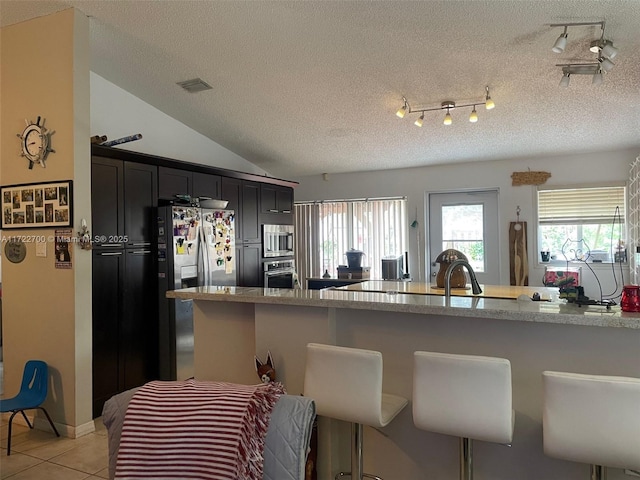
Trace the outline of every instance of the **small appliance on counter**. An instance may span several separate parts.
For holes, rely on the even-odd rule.
[[[383,280],[400,280],[404,278],[403,269],[403,256],[390,256],[382,258],[382,276]]]
[[[337,268],[338,274],[338,279],[370,279],[370,267],[351,267],[343,265],[339,265]]]

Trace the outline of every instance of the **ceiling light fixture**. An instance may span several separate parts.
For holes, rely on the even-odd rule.
[[[570,75],[592,75],[592,85],[600,85],[603,81],[603,71],[599,62],[595,62],[593,63],[571,64],[559,64],[555,65],[562,68],[563,76],[561,79],[559,86],[564,87],[568,87],[570,82]]]
[[[448,100],[441,103],[439,107],[419,108],[412,108],[405,97],[402,96],[403,104],[396,113],[399,118],[403,118],[407,114],[420,113],[420,117],[413,123],[419,127],[423,126],[425,112],[446,110],[446,111],[443,123],[446,125],[451,125],[453,121],[451,110],[458,108],[472,107],[472,110],[469,117],[469,121],[475,124],[478,120],[478,116],[476,108],[479,105],[485,105],[486,109],[489,110],[495,108],[495,102],[491,99],[488,85],[486,88],[486,95],[484,101],[478,101],[473,103],[457,104],[452,100]]]
[[[443,122],[444,125],[451,125],[452,123],[452,118],[450,114],[450,109],[456,108],[455,107],[455,102],[451,101],[446,101],[442,103],[442,108],[446,108],[446,113]]]
[[[611,60],[618,54],[618,50],[611,41],[605,39],[605,21],[599,22],[587,22],[555,24],[550,24],[551,27],[563,27],[564,31],[556,41],[552,49],[555,53],[562,53],[566,46],[567,31],[568,27],[585,26],[600,26],[601,30],[601,38],[591,41],[589,51],[597,54],[596,62],[588,63],[556,64],[562,68],[563,75],[558,86],[564,87],[568,87],[570,82],[570,77],[572,74],[585,75],[592,75],[592,85],[599,85],[603,82],[604,74],[609,72],[613,69],[615,65]]]
[[[396,115],[400,118],[404,118],[405,114],[410,112],[410,108],[407,101],[405,97],[403,97],[403,101],[404,103],[402,107],[396,112]]]
[[[560,53],[564,52],[565,49],[567,44],[567,39],[568,35],[567,30],[567,25],[564,26],[564,31],[557,39],[554,44],[552,48],[553,53]]]
[[[475,123],[478,121],[478,117],[476,109],[476,107],[474,104],[473,109],[469,117],[469,122],[474,123]]]

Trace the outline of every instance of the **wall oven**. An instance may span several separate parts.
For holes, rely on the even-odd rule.
[[[293,288],[294,284],[295,264],[294,260],[290,259],[291,260],[285,260],[264,262],[264,288]]]
[[[263,257],[266,258],[290,256],[294,255],[294,225],[271,225],[265,224],[263,227]]]

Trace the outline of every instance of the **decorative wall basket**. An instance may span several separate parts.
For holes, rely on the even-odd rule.
[[[526,172],[513,172],[511,176],[512,180],[512,186],[531,185],[537,185],[544,184],[551,177],[551,173],[542,171],[528,171]]]

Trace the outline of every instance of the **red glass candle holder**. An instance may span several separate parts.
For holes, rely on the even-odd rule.
[[[640,312],[640,286],[636,285],[625,285],[623,288],[621,304],[622,311],[629,312]]]

